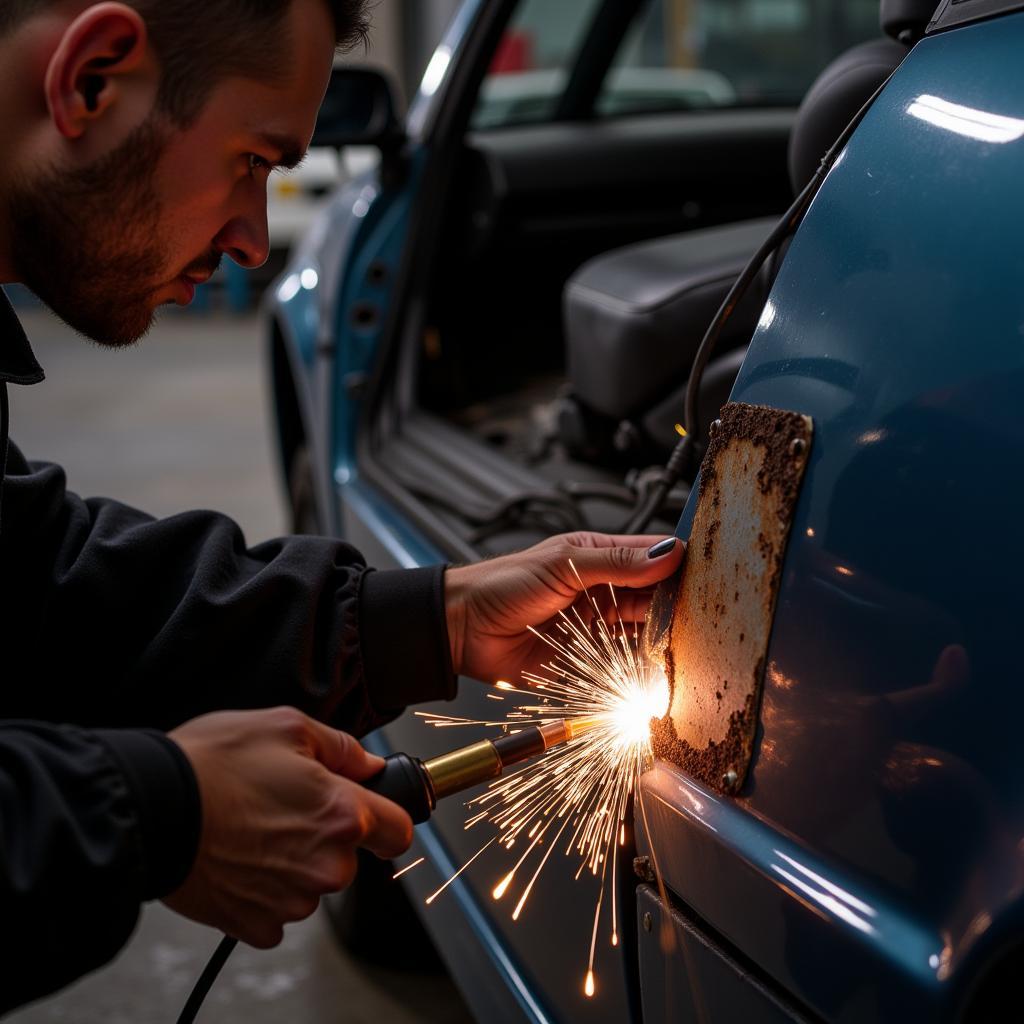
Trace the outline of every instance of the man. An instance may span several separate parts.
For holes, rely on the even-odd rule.
[[[129,937],[142,901],[159,898],[184,914],[262,948],[279,942],[284,924],[312,914],[320,897],[352,881],[357,847],[394,857],[412,841],[406,812],[357,785],[382,765],[336,725],[360,736],[415,701],[454,696],[457,673],[487,680],[513,675],[539,653],[527,626],[545,622],[579,596],[570,556],[586,584],[608,581],[635,589],[634,612],[642,615],[644,591],[678,567],[682,545],[649,559],[650,538],[564,537],[482,565],[371,573],[349,545],[324,538],[290,538],[246,550],[234,523],[207,512],[158,521],[109,500],[83,500],[66,492],[60,468],[29,463],[8,439],[7,384],[30,385],[44,376],[6,300],[0,300],[0,1012],[51,991],[110,959]],[[267,258],[266,183],[272,166],[296,163],[308,144],[337,45],[349,45],[366,33],[361,0],[134,0],[7,0],[0,8],[0,114],[5,152],[0,171],[0,282],[24,281],[76,330],[105,345],[129,345],[145,333],[159,304],[188,301],[225,255],[250,268]]]

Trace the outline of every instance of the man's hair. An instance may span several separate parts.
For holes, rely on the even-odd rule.
[[[142,14],[162,70],[157,106],[178,125],[187,126],[200,112],[212,89],[225,78],[240,77],[270,82],[288,73],[283,36],[284,25],[292,0],[120,0]],[[334,20],[336,46],[344,53],[365,42],[370,28],[366,0],[325,0]],[[29,17],[55,4],[58,0],[0,0],[0,38]]]

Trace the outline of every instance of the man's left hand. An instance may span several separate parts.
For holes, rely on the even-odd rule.
[[[526,628],[532,626],[542,632],[558,613],[571,607],[582,595],[581,585],[601,600],[608,596],[607,583],[617,588],[618,607],[614,614],[625,622],[643,620],[654,585],[674,572],[682,561],[685,545],[681,540],[653,559],[647,555],[652,546],[667,539],[661,536],[618,536],[582,532],[552,537],[524,551],[445,571],[447,615],[453,662],[456,672],[484,681],[516,681],[523,670],[535,670],[552,655],[549,647]]]

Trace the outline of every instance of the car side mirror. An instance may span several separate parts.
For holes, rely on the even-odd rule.
[[[376,68],[334,67],[318,117],[310,146],[339,148],[351,145],[376,146],[385,152],[395,152],[402,140],[402,131],[395,112],[394,92],[389,78]]]

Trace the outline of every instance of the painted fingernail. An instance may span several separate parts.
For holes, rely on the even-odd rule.
[[[660,557],[672,551],[675,547],[677,540],[674,536],[652,545],[648,551],[648,559],[654,559]]]

